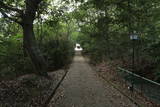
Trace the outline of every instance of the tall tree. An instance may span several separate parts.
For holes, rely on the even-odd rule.
[[[33,28],[33,23],[36,17],[37,10],[39,6],[39,4],[43,1],[41,0],[25,0],[23,4],[21,0],[17,0],[16,2],[11,0],[1,0],[0,3],[0,12],[4,17],[5,18],[9,20],[17,23],[22,26],[23,30],[23,40],[24,50],[27,52],[31,59],[35,67],[35,68],[39,75],[48,76],[46,70],[47,72],[47,64],[42,54],[39,49],[38,45],[37,45],[35,36]]]

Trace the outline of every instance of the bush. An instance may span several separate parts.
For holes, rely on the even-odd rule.
[[[24,57],[23,52],[22,44],[21,40],[17,39],[20,37],[16,36],[13,36],[13,37],[0,39],[1,43],[0,41],[0,60],[1,58],[0,63],[0,78],[4,78],[8,77],[9,78],[13,78],[20,75],[25,74],[27,74],[33,72],[33,67],[30,61],[29,57]]]
[[[0,78],[3,79],[11,79],[21,75],[32,73],[34,73],[34,68],[29,57],[24,57],[22,42],[22,41],[21,37],[17,36],[12,36],[14,37],[4,38],[0,38],[0,59]],[[54,38],[46,40],[44,44],[40,45],[42,46],[42,50],[44,54],[44,55],[47,60],[49,67],[50,70],[54,70],[59,69],[65,66],[67,66],[71,63],[73,55],[74,55],[73,44],[68,40],[64,38],[55,38],[54,36]]]
[[[52,69],[58,69],[69,64],[70,63],[71,63],[73,55],[74,55],[74,50],[73,43],[72,43],[68,40],[64,38],[58,37],[60,38],[53,38],[46,41],[43,46],[43,50],[45,54],[47,61],[48,59],[49,68]]]

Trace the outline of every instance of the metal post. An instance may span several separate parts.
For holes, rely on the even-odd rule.
[[[131,83],[132,87],[131,85],[131,91],[135,90],[134,89],[134,78],[133,80],[134,76],[135,68],[134,70],[135,66],[135,40],[133,38],[132,43],[132,85]]]
[[[130,35],[130,39],[132,40],[132,76],[131,80],[132,78],[131,84],[131,88],[130,86],[132,92],[134,89],[134,80],[135,66],[135,42],[138,38],[138,36],[135,31],[134,33]]]

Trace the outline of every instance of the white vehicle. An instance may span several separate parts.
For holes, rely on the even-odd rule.
[[[75,49],[75,51],[82,51],[83,50],[81,46],[79,46],[81,45],[77,43]]]

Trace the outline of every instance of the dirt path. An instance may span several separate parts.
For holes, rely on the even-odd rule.
[[[134,104],[128,99],[115,89],[104,81],[99,77],[98,77],[96,73],[89,65],[81,55],[76,55],[67,75],[58,90],[56,94],[52,99],[49,105],[49,107],[136,107],[136,105]]]

